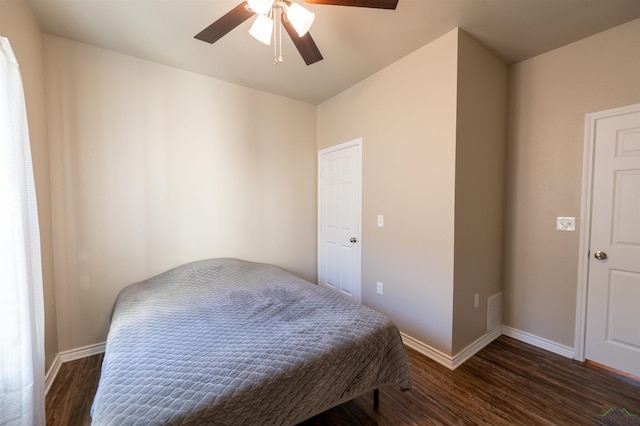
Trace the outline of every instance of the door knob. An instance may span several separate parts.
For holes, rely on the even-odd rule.
[[[356,243],[357,242],[357,238],[355,237],[351,237],[349,241],[352,243]]]
[[[594,253],[594,257],[599,260],[605,260],[607,259],[607,255],[605,252],[601,251],[597,251]]]

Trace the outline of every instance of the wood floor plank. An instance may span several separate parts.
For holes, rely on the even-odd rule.
[[[53,426],[79,426],[91,424],[90,409],[98,384],[103,355],[101,354],[62,364],[57,376],[46,397],[46,424]]]
[[[625,408],[633,414],[640,414],[640,382],[588,363],[583,364],[543,350],[505,336],[501,336],[453,372],[407,347],[407,352],[414,386],[408,393],[389,386],[380,388],[380,405],[377,410],[373,408],[373,392],[368,393],[302,423],[302,426],[341,425],[345,426],[462,425],[594,425],[594,417],[612,408]],[[47,426],[90,425],[90,408],[99,378],[102,355],[64,363],[47,397]]]

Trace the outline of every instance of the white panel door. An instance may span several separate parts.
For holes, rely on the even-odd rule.
[[[640,110],[599,119],[596,123],[591,220],[587,306],[586,346],[585,351],[586,358],[640,377]]]
[[[361,139],[353,141],[323,150],[319,152],[318,179],[318,223],[319,227],[318,238],[318,279],[319,285],[329,288],[360,303],[361,267],[361,246],[360,242],[361,226]]]

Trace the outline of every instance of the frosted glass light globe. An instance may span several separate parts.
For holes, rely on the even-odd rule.
[[[248,0],[249,7],[256,13],[264,15],[268,13],[272,6],[273,6],[274,0]]]

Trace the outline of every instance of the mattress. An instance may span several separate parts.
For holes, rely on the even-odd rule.
[[[411,382],[406,356],[397,327],[384,315],[298,277],[272,265],[255,263],[234,259],[211,259],[186,264],[144,281],[125,287],[118,296],[114,307],[98,389],[92,407],[92,425],[284,425],[295,424],[387,383],[409,390]]]

